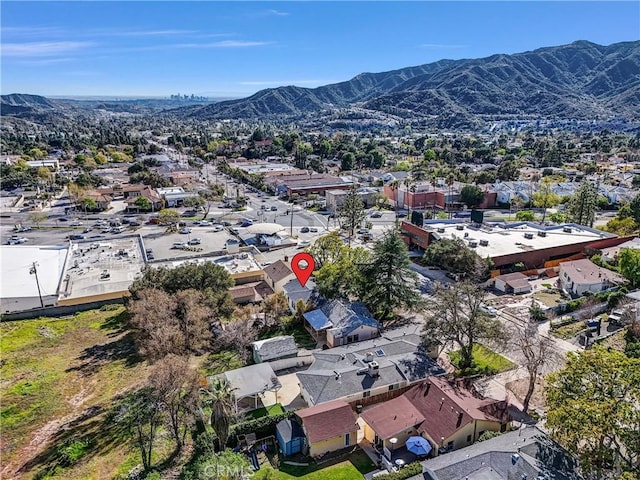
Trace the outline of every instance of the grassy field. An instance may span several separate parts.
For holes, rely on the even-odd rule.
[[[270,480],[274,479],[283,480],[355,480],[363,478],[363,474],[373,471],[375,467],[369,458],[362,450],[359,449],[349,456],[348,460],[326,466],[320,465],[313,463],[308,466],[297,466],[281,464],[280,470],[276,470],[268,466],[262,468],[253,476],[254,480]]]
[[[266,416],[273,416],[284,413],[285,411],[281,404],[279,403],[265,407],[261,407],[248,413],[249,416],[253,419],[255,419]]]
[[[59,464],[62,457],[66,466],[57,477],[70,479],[91,478],[111,478],[123,469],[137,465],[137,452],[131,450],[124,438],[128,435],[113,422],[107,422],[105,417],[115,396],[145,381],[148,373],[146,364],[138,359],[133,348],[130,334],[123,329],[124,307],[111,310],[84,312],[68,318],[27,320],[0,324],[1,377],[0,392],[2,403],[0,414],[2,433],[0,446],[3,453],[2,478],[29,478],[46,467]]]
[[[578,335],[582,331],[588,329],[583,321],[575,321],[577,322],[567,324],[556,329],[550,330],[551,334],[559,338],[568,340]]]
[[[485,374],[489,375],[501,372],[515,368],[515,364],[504,357],[484,346],[479,344],[474,344],[472,353],[474,365],[470,370],[463,373],[466,375],[480,374]],[[453,365],[458,366],[460,359],[459,351],[455,351],[448,354]]]

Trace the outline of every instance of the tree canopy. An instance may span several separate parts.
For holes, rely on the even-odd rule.
[[[425,252],[423,259],[429,265],[436,266],[452,273],[464,273],[474,276],[485,277],[487,264],[472,250],[466,246],[463,240],[459,238],[447,239],[444,238],[436,242],[430,243]]]
[[[583,469],[598,478],[619,478],[619,468],[640,475],[640,359],[627,357],[624,353],[596,346],[593,350],[568,354],[566,367],[548,376],[546,393],[547,409],[547,424],[552,434],[571,452],[578,456]]]
[[[580,186],[569,200],[567,208],[567,212],[569,220],[577,224],[592,227],[595,217],[595,213],[597,208],[598,192],[595,186],[591,183],[587,181],[583,181]]]
[[[469,207],[473,207],[478,205],[482,202],[484,198],[484,194],[483,190],[479,187],[475,185],[465,185],[462,189],[460,193],[460,200],[464,203]]]

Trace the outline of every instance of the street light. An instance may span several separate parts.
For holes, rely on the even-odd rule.
[[[29,273],[34,275],[35,277],[38,291],[41,308],[44,308],[43,300],[42,297],[41,292],[38,275],[37,274],[37,268],[38,264],[37,262],[33,262],[31,267],[29,271]]]

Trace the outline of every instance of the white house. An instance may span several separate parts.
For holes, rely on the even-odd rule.
[[[573,296],[581,296],[588,292],[591,293],[597,293],[617,285],[625,283],[624,277],[610,270],[598,266],[587,259],[578,260],[560,263],[560,269],[559,276],[562,288]]]

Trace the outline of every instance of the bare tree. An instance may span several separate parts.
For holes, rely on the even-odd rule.
[[[198,405],[198,393],[199,389],[197,372],[190,366],[187,358],[170,354],[155,364],[149,378],[149,383],[155,392],[162,405],[166,424],[175,441],[177,451],[182,448],[187,433],[194,420]]]
[[[157,360],[170,353],[180,353],[184,338],[175,319],[176,304],[171,295],[156,289],[145,289],[137,292],[137,299],[131,302],[128,308],[131,314],[131,323],[134,329],[134,337],[136,345],[141,354],[151,361]]]
[[[250,355],[250,345],[257,337],[257,330],[254,326],[254,321],[250,318],[243,318],[224,325],[224,329],[216,340],[219,348],[230,348],[236,351],[244,361],[248,360]]]
[[[460,350],[460,369],[467,369],[473,366],[473,357],[472,353],[474,343],[484,340],[494,342],[502,339],[504,335],[502,325],[498,320],[490,317],[480,309],[486,295],[484,289],[473,283],[465,281],[447,287],[437,284],[433,295],[425,310],[425,324],[423,330],[423,341],[428,348],[456,345]]]
[[[203,293],[193,289],[190,289],[177,292],[174,296],[176,303],[176,316],[179,328],[184,338],[184,346],[185,352],[201,353],[209,346],[212,338],[209,322],[212,315],[211,309],[207,305],[207,299]]]
[[[539,334],[537,328],[537,321],[530,319],[526,324],[524,329],[517,326],[512,327],[509,331],[511,340],[523,355],[524,359],[523,365],[526,369],[528,374],[528,387],[523,402],[523,408],[524,414],[528,412],[530,402],[534,392],[536,380],[540,374],[544,364],[555,360],[557,356],[552,347],[552,342],[550,338]]]

